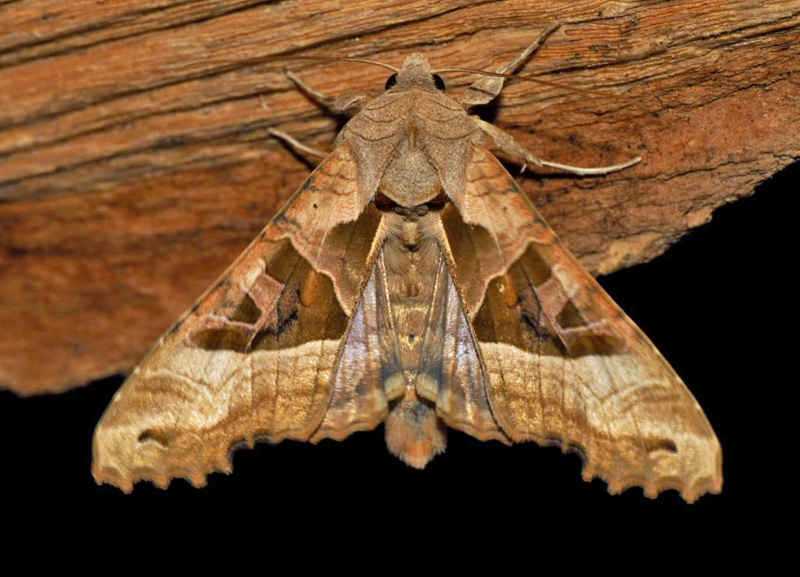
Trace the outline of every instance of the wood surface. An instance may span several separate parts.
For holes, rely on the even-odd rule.
[[[398,66],[409,52],[424,52],[434,66],[494,69],[510,60],[550,23],[563,23],[520,72],[592,92],[545,87],[525,82],[510,83],[498,105],[481,113],[547,160],[578,165],[612,164],[640,154],[644,160],[634,168],[606,177],[579,178],[528,171],[517,180],[563,239],[593,273],[606,273],[654,258],[692,228],[707,222],[716,207],[752,192],[756,185],[800,156],[800,0],[757,3],[726,0],[658,2],[538,1],[468,2],[179,1],[157,0],[39,0],[0,3],[0,327],[0,385],[24,394],[59,391],[132,368],[152,344],[235,258],[306,176],[311,165],[268,135],[275,126],[314,146],[328,149],[341,122],[310,102],[284,76],[287,65],[317,89],[330,93],[382,90],[387,72],[358,64],[291,61],[293,55],[373,58]],[[452,92],[463,89],[473,78],[461,73],[444,75]]]

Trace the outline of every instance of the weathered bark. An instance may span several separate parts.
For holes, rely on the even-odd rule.
[[[488,117],[546,159],[583,166],[616,163],[641,154],[641,165],[603,178],[522,176],[520,182],[555,228],[589,268],[600,274],[654,258],[691,228],[707,222],[716,206],[751,192],[755,185],[800,156],[800,105],[796,72],[800,67],[800,0],[759,3],[724,0],[661,2],[534,1],[476,2],[375,2],[118,0],[42,0],[0,5],[0,327],[0,383],[24,394],[61,390],[131,368],[158,337],[249,242],[301,182],[309,167],[268,135],[267,128],[276,126],[317,147],[330,146],[337,123],[295,90],[282,71],[288,64],[323,92],[381,90],[387,71],[355,64],[321,64],[288,60],[287,55],[358,56],[400,64],[405,53],[423,51],[435,65],[493,69],[514,57],[544,27],[556,21],[564,23],[522,71],[601,95],[513,82]],[[449,74],[448,89],[458,91],[472,79],[462,74]]]

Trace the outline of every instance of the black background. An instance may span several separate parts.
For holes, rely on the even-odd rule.
[[[239,519],[247,519],[266,531],[296,523],[302,535],[334,535],[350,522],[362,533],[382,532],[405,523],[416,527],[415,547],[442,531],[464,536],[465,545],[488,534],[524,534],[539,538],[559,525],[567,542],[582,534],[601,537],[612,520],[627,527],[628,535],[647,534],[655,527],[667,528],[679,543],[691,538],[700,547],[711,536],[759,529],[752,519],[780,510],[783,491],[791,491],[785,447],[791,447],[785,413],[798,378],[787,370],[797,353],[788,349],[796,340],[796,283],[792,279],[800,164],[793,165],[759,187],[754,195],[718,210],[710,224],[695,230],[656,261],[603,278],[600,282],[650,337],[683,378],[701,404],[723,445],[725,484],[721,495],[708,495],[687,506],[673,490],[652,501],[636,489],[611,497],[602,481],[582,482],[580,458],[531,444],[506,447],[496,442],[482,443],[452,431],[447,451],[422,471],[411,470],[386,452],[381,430],[358,434],[341,443],[326,441],[318,445],[290,442],[235,452],[233,475],[212,474],[207,487],[198,491],[179,479],[166,492],[141,482],[130,496],[110,486],[97,487],[90,474],[91,431],[122,379],[111,378],[62,395],[22,398],[0,391],[0,490],[6,511],[18,506],[28,519],[40,520],[42,533],[58,515],[68,515],[69,523],[88,520],[96,527],[123,522],[166,540],[185,515],[222,516],[225,525],[198,524],[202,532],[241,531]]]

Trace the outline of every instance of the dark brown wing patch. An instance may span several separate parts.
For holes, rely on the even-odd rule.
[[[321,339],[341,339],[347,324],[347,315],[338,300],[333,283],[328,275],[319,272],[294,247],[290,238],[275,240],[263,240],[260,258],[253,259],[249,266],[250,280],[226,283],[215,310],[204,316],[204,323],[189,336],[191,343],[206,350],[232,350],[244,353],[254,349],[265,350],[278,350]],[[347,294],[355,291],[351,287],[364,285],[362,265],[365,268],[380,220],[377,210],[370,204],[355,222],[347,222],[338,225],[322,240],[329,270],[335,272],[337,281]],[[331,254],[339,255],[338,260],[330,259]]]

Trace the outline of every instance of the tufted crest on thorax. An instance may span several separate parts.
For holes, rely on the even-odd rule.
[[[437,88],[427,59],[420,54],[413,54],[405,60],[402,68],[396,75],[396,81],[387,91],[370,102],[343,128],[342,139],[351,144],[358,170],[358,184],[361,195],[372,198],[379,190],[401,205],[410,207],[424,204],[443,190],[451,199],[460,197],[465,185],[463,176],[476,144],[483,144],[482,133],[461,104]]]

